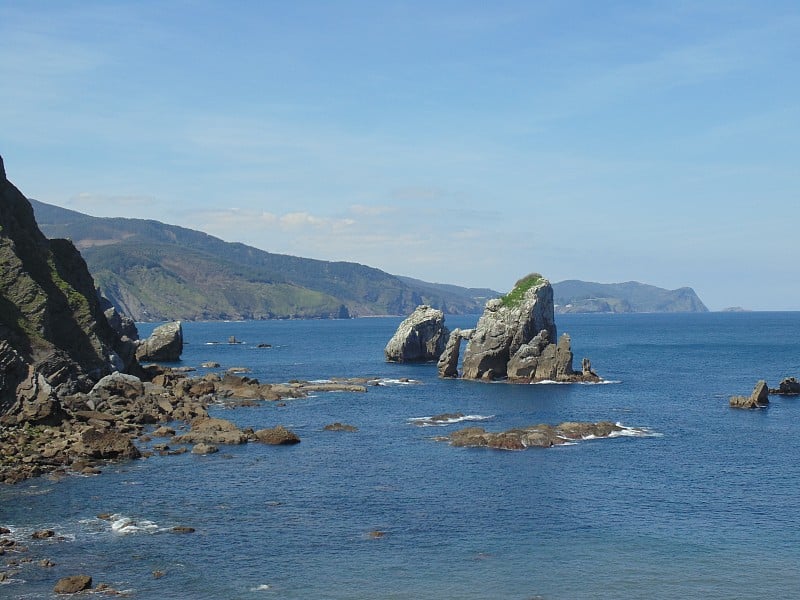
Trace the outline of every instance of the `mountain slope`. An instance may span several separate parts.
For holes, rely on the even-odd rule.
[[[454,314],[478,314],[483,308],[485,290],[472,290],[397,277],[374,268],[354,263],[322,261],[266,252],[238,243],[230,243],[198,231],[149,220],[121,218],[100,218],[31,200],[41,230],[50,238],[69,238],[82,253],[101,291],[119,308],[137,320],[206,319],[321,318],[391,314],[410,314],[418,304],[428,304]]]
[[[616,313],[639,312],[708,312],[707,308],[696,294],[692,288],[685,287],[674,290],[669,290],[637,282],[631,282],[607,284],[574,280],[568,280],[553,284],[556,312],[563,313],[588,312],[607,312]]]

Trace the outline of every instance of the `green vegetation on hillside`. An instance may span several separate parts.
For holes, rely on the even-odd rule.
[[[93,217],[31,200],[40,228],[49,237],[70,238],[81,251],[101,291],[113,304],[136,320],[201,319],[336,318],[351,316],[410,314],[419,304],[427,304],[453,314],[479,314],[487,298],[499,295],[491,290],[474,290],[401,278],[374,268],[354,263],[324,261],[270,253],[238,243],[228,243],[201,232],[148,220]]]

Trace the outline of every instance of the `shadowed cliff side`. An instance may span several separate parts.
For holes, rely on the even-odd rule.
[[[88,389],[103,376],[115,370],[123,371],[137,366],[131,342],[122,340],[110,326],[99,303],[93,280],[80,253],[69,240],[48,240],[38,228],[31,205],[22,193],[7,179],[3,162],[0,156],[0,415],[5,423],[24,422],[58,422],[60,418],[59,396]]]

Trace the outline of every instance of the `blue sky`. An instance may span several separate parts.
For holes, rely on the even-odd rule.
[[[796,2],[702,1],[347,2],[63,1],[4,1],[0,1],[0,148],[9,178],[30,197],[94,215],[152,218],[276,252],[330,260],[348,260],[431,281],[508,290],[520,276],[536,270],[552,280],[640,281],[668,288],[692,286],[711,309],[735,306],[764,310],[800,309],[800,269],[797,248],[800,202],[800,5]]]

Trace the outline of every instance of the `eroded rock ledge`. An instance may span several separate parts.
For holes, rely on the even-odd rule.
[[[470,427],[454,432],[450,435],[435,438],[440,441],[448,441],[451,445],[459,447],[483,447],[506,450],[521,450],[532,447],[545,448],[570,443],[581,440],[614,437],[622,435],[648,435],[645,429],[629,428],[607,421],[595,422],[565,422],[555,426],[541,424],[528,427],[511,429],[503,432],[489,432],[479,427]]]

